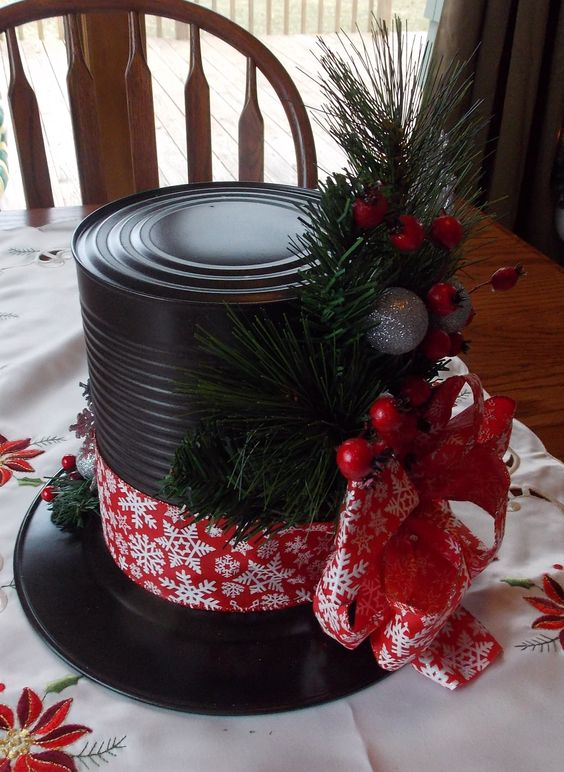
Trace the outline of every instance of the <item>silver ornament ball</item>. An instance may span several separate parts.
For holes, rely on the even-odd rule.
[[[87,480],[92,480],[96,475],[96,460],[95,449],[93,445],[86,443],[78,452],[76,460],[76,468],[80,475]]]
[[[429,322],[428,313],[425,305],[419,296],[407,289],[399,287],[390,287],[383,292],[374,310],[368,317],[367,321],[370,328],[367,334],[367,340],[372,347],[385,354],[398,355],[404,354],[413,350],[421,343],[427,332]]]

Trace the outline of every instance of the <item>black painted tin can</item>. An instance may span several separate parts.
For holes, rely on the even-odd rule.
[[[291,241],[303,231],[306,207],[317,200],[318,193],[296,187],[245,183],[207,183],[148,191],[108,204],[87,217],[76,229],[71,246],[76,261],[98,445],[104,460],[127,482],[148,494],[157,495],[183,435],[193,422],[189,400],[178,392],[178,384],[197,363],[201,355],[193,337],[199,326],[226,340],[230,333],[226,306],[234,304],[246,312],[279,316],[293,299],[303,257],[290,248]]]

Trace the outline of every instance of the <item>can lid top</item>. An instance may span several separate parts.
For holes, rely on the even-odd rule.
[[[225,302],[250,303],[275,301],[292,297],[305,256],[292,247],[293,240],[304,232],[308,208],[318,200],[318,192],[297,187],[257,183],[228,182],[185,185],[142,192],[108,204],[86,217],[75,231],[72,242],[73,255],[83,271],[101,282],[122,290],[173,300],[180,299],[195,302]]]

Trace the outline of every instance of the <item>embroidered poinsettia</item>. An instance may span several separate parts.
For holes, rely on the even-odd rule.
[[[91,731],[88,727],[75,724],[63,724],[72,704],[72,699],[63,700],[43,711],[43,702],[32,689],[24,688],[18,702],[16,713],[19,727],[16,726],[16,721],[13,710],[6,705],[0,705],[0,731],[6,732],[5,736],[0,736],[0,772],[76,772],[76,766],[72,757],[60,749],[73,743]],[[33,751],[34,745],[43,750]]]
[[[8,441],[7,438],[0,434],[0,487],[9,481],[12,476],[13,471],[20,472],[31,472],[35,471],[28,460],[45,452],[43,450],[30,448],[31,438]]]
[[[546,597],[530,596],[524,596],[524,600],[538,610],[542,612],[542,615],[536,618],[531,625],[533,629],[544,629],[561,630],[560,635],[560,643],[564,649],[564,588],[554,579],[547,574],[543,575],[543,589]]]

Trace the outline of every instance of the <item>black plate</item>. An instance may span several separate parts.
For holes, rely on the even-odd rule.
[[[64,534],[51,524],[48,506],[38,497],[29,509],[18,535],[14,560],[15,582],[22,606],[33,627],[58,655],[89,678],[122,694],[161,707],[206,714],[233,715],[269,713],[310,706],[339,698],[372,684],[389,674],[378,667],[367,642],[351,653],[322,632],[309,605],[275,612],[228,613],[191,610],[162,600],[133,584],[115,565],[104,544],[98,518],[93,518],[81,535]]]

